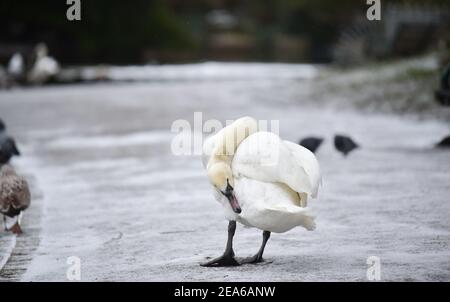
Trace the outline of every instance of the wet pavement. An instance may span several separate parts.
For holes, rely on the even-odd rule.
[[[38,87],[0,92],[0,114],[19,143],[23,156],[13,162],[19,171],[32,179],[35,204],[24,216],[24,235],[17,238],[10,260],[0,272],[0,280],[47,281],[67,281],[68,257],[80,257],[82,281],[366,281],[367,257],[376,255],[381,261],[381,280],[450,280],[450,207],[449,198],[450,152],[434,149],[432,145],[450,132],[449,123],[444,120],[355,109],[363,91],[354,92],[346,85],[343,91],[324,90],[323,82],[330,81],[330,74],[322,78],[320,68],[302,65],[283,66],[260,65],[249,76],[236,79],[237,74],[245,74],[246,66],[213,64],[213,70],[187,74],[181,79],[170,69],[162,79],[148,81]],[[317,230],[311,233],[299,228],[284,234],[274,234],[268,243],[265,256],[268,262],[259,265],[228,268],[203,268],[198,265],[209,256],[218,256],[223,250],[226,239],[226,225],[220,206],[214,199],[198,155],[176,156],[171,152],[172,124],[176,119],[186,119],[193,125],[194,112],[202,112],[202,120],[217,119],[223,122],[246,115],[265,120],[279,120],[281,137],[294,141],[309,135],[323,136],[325,140],[317,155],[323,171],[323,183],[318,199],[309,203],[317,216]],[[260,247],[261,231],[238,226],[234,249],[238,257],[250,256]],[[331,140],[336,132],[350,135],[363,147],[345,158],[335,151]],[[0,264],[15,240],[9,235],[0,233]]]

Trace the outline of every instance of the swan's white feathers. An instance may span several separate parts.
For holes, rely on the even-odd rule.
[[[214,190],[216,199],[222,204],[225,211],[225,217],[229,220],[235,220],[245,225],[263,230],[280,233],[285,232],[297,226],[301,226],[308,230],[315,229],[314,217],[306,207],[308,196],[316,197],[321,180],[319,165],[313,153],[303,147],[288,141],[283,141],[275,134],[268,132],[258,132],[256,120],[246,117],[236,121],[204,141],[202,162],[206,169],[218,162],[230,164],[234,180],[234,190],[242,210],[240,214],[234,213],[231,208],[227,199],[218,191]],[[242,134],[242,128],[249,129],[244,137],[235,135],[236,131]]]
[[[203,162],[205,167],[219,161],[223,161],[231,165],[231,162],[236,151],[241,142],[247,138],[250,135],[258,131],[258,125],[256,120],[250,117],[244,117],[235,121],[228,126],[223,128],[217,133],[207,139],[203,145]]]
[[[202,163],[204,168],[207,169],[207,166],[212,153],[215,145],[215,141],[216,139],[215,135],[212,135],[205,139],[205,140],[202,147]]]
[[[243,177],[235,180],[235,191],[242,209],[242,214],[237,216],[236,220],[245,225],[256,227],[260,229],[278,233],[285,232],[297,226],[302,226],[308,230],[312,230],[315,228],[314,217],[308,209],[299,206],[300,201],[298,194],[285,185],[280,183],[268,183]]]
[[[315,157],[310,151],[305,148],[290,142],[283,141],[275,134],[268,132],[258,132],[251,135],[241,143],[233,159],[232,168],[233,172],[237,177],[242,176],[266,182],[278,182],[286,184],[293,190],[299,193],[306,193],[315,198],[320,181],[320,171],[319,166]]]
[[[304,147],[289,141],[284,140],[284,143],[289,149],[293,155],[298,165],[302,167],[308,176],[311,184],[312,184],[311,193],[310,193],[313,198],[317,197],[319,187],[321,184],[321,176],[320,167],[318,162],[315,156],[311,151]]]

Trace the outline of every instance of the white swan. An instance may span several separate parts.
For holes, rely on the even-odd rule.
[[[35,56],[36,56],[34,64],[29,72],[27,76],[28,82],[34,84],[41,84],[47,81],[52,77],[57,75],[60,71],[60,66],[58,62],[52,57],[48,56],[48,47],[43,43],[41,43],[36,46],[35,51]]]
[[[314,217],[306,207],[308,197],[316,197],[321,179],[319,165],[313,153],[303,147],[288,141],[283,141],[275,134],[268,132],[258,131],[257,121],[249,117],[244,117],[224,128],[215,135],[206,140],[203,146],[203,163],[207,171],[209,179],[214,188],[215,197],[222,204],[226,217],[229,221],[227,248],[222,256],[201,265],[206,266],[227,266],[261,262],[265,246],[271,232],[283,233],[299,225],[310,231],[315,228]],[[248,226],[263,230],[263,243],[257,254],[240,262],[235,261],[232,242],[236,227],[236,221]]]
[[[15,53],[11,58],[8,64],[7,70],[9,74],[10,75],[15,78],[20,78],[23,74],[25,69],[24,65],[25,67],[23,56],[19,53]]]

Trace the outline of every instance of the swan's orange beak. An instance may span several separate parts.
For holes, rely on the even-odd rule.
[[[235,213],[240,214],[242,211],[237,199],[234,193],[234,189],[228,184],[226,189],[224,193],[223,191],[223,195],[225,195],[229,201],[232,209]]]
[[[232,208],[235,213],[240,214],[242,211],[240,206],[237,200],[233,191],[232,191],[230,199],[229,197],[228,199]]]

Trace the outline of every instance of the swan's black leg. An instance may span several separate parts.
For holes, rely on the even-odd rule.
[[[209,261],[205,263],[202,263],[201,266],[208,267],[234,266],[236,266],[241,265],[235,260],[234,255],[234,253],[232,245],[235,232],[236,228],[236,221],[230,221],[228,227],[228,238],[226,247],[225,251],[223,255],[219,257]]]
[[[264,261],[263,259],[263,255],[266,244],[270,237],[271,233],[272,232],[266,231],[264,231],[263,234],[263,239],[262,244],[258,252],[254,256],[247,258],[244,259],[239,262],[242,264],[254,264],[259,263]]]

